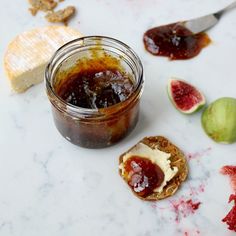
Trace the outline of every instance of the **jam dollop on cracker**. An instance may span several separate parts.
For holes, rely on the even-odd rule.
[[[127,176],[126,177],[128,180],[128,184],[132,189],[135,192],[140,196],[142,197],[146,197],[152,193],[154,189],[158,188],[162,183],[164,179],[164,174],[160,167],[157,165],[151,162],[149,159],[137,156],[133,156],[127,160],[124,164],[124,166],[125,172]]]

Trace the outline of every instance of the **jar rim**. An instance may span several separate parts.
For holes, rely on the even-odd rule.
[[[102,110],[106,110],[109,114],[109,110],[114,110],[115,107],[124,103],[132,97],[134,97],[131,95],[137,94],[137,91],[141,89],[144,82],[143,70],[143,66],[141,61],[139,57],[135,51],[129,46],[121,41],[111,37],[98,35],[94,35],[96,36],[86,36],[75,39],[70,41],[58,48],[51,58],[45,69],[45,75],[46,87],[49,93],[55,98],[64,106],[65,106],[67,111],[69,110],[74,113],[78,113],[78,112],[85,115],[85,116],[93,114],[102,115],[99,111]],[[133,91],[129,97],[123,101],[120,102],[111,106],[104,108],[92,109],[94,108],[85,108],[74,105],[67,102],[58,95],[54,90],[50,80],[51,70],[54,65],[55,61],[57,61],[57,57],[59,56],[60,58],[60,53],[71,45],[75,43],[82,42],[81,47],[83,47],[83,42],[86,40],[92,40],[95,39],[101,39],[116,43],[120,45],[130,52],[132,56],[135,60],[135,67],[139,70],[138,73],[138,79]],[[101,46],[103,45],[101,42]]]

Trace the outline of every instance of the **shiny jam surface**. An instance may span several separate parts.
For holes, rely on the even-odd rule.
[[[182,25],[177,23],[178,24],[171,24],[150,29],[150,30],[146,31],[143,38],[145,47],[147,51],[154,55],[163,56],[169,57],[170,60],[187,59],[193,58],[199,54],[202,49],[208,45],[211,41],[207,34],[203,33],[193,34],[192,32]]]
[[[164,174],[160,167],[157,165],[153,163],[149,159],[142,157],[136,156],[132,156],[124,163],[125,175],[128,181],[129,186],[131,187],[133,191],[141,197],[146,197],[152,194],[154,190],[155,189],[159,187],[162,183],[164,179]]]
[[[122,70],[122,68],[119,68],[118,63],[115,59],[105,55],[103,58],[91,59],[86,60],[88,61],[79,61],[77,66],[70,71],[71,72],[66,74],[60,84],[56,86],[56,90],[58,95],[64,100],[68,103],[79,107],[86,108],[94,109],[101,108],[106,108],[121,102],[127,99],[132,92],[134,88],[134,84],[129,75]]]

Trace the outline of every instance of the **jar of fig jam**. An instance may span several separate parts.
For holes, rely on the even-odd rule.
[[[126,136],[129,132],[133,130],[138,120],[140,99],[143,88],[143,68],[140,59],[132,49],[123,43],[115,39],[101,36],[90,36],[77,39],[70,42],[61,47],[53,56],[46,69],[45,74],[47,94],[52,105],[52,110],[55,124],[61,135],[71,142],[82,147],[93,148],[102,148],[114,144]]]

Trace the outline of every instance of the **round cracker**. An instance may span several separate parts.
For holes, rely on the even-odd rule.
[[[144,198],[139,196],[138,194],[133,191],[134,194],[138,197],[143,200],[150,201],[154,201],[163,199],[173,195],[178,189],[183,181],[185,181],[187,177],[188,173],[188,168],[187,161],[183,153],[178,147],[173,144],[167,139],[165,137],[159,136],[154,136],[152,137],[146,137],[139,142],[144,144],[148,146],[153,149],[158,149],[161,151],[172,154],[170,155],[172,156],[168,159],[172,162],[170,164],[172,168],[177,166],[178,170],[178,171],[175,176],[171,179],[163,189],[163,191],[159,193],[153,193],[150,195]],[[120,164],[123,163],[123,157],[134,148],[135,148],[137,144],[120,156],[119,161]],[[127,182],[122,173],[120,168],[119,172],[122,178]]]

